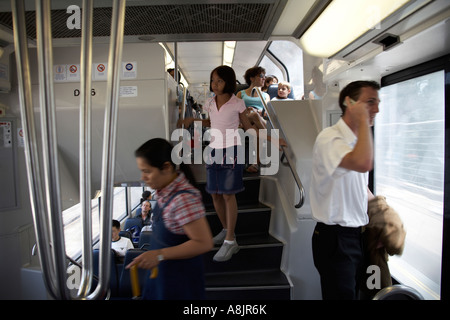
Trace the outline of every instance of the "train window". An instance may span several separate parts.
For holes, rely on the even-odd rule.
[[[72,258],[76,259],[81,256],[82,248],[82,243],[81,232],[82,228],[80,214],[81,216],[81,205],[78,204],[63,211],[63,217],[65,240],[66,250],[66,254]],[[113,192],[114,196],[113,205],[113,219],[121,221],[127,216],[126,187],[115,187]],[[96,197],[91,200],[92,216],[92,225],[93,243],[97,242],[99,238],[100,225],[99,220],[99,199]],[[139,204],[143,189],[142,187],[131,187],[131,208],[135,208]]]
[[[273,75],[277,77],[279,81],[285,80],[283,74],[278,66],[266,55],[265,54],[259,65],[265,69],[266,71],[266,75],[269,76],[269,75],[272,76]]]
[[[421,292],[426,299],[440,299],[442,241],[444,198],[444,168],[445,142],[444,138],[445,86],[444,71],[442,70],[386,86],[380,92],[380,110],[375,123],[375,159],[374,178],[376,194],[386,196],[388,203],[398,212],[402,219],[407,232],[404,252],[401,257],[394,256],[389,258],[389,265],[392,276],[400,282],[413,287]]]
[[[289,41],[273,41],[268,48],[268,51],[272,54],[284,64],[289,73],[289,81],[293,87],[294,91],[295,99],[300,100],[304,93],[303,65],[303,53],[300,47],[293,42]]]

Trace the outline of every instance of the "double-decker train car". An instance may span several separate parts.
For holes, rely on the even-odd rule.
[[[212,96],[210,72],[220,65],[230,66],[236,74],[236,96],[251,85],[244,76],[249,68],[260,66],[263,86],[256,86],[254,99],[260,99],[266,130],[287,144],[280,146],[271,142],[259,144],[247,158],[243,178],[245,190],[236,194],[238,213],[235,232],[239,250],[228,262],[213,261],[218,246],[203,254],[206,299],[216,300],[322,300],[321,278],[313,260],[312,238],[317,221],[312,212],[311,193],[322,191],[311,188],[314,144],[319,133],[342,119],[338,95],[349,83],[359,80],[379,82],[379,105],[371,132],[373,139],[373,163],[367,186],[374,196],[382,196],[399,217],[406,233],[403,252],[388,257],[391,285],[380,288],[379,269],[368,267],[361,271],[367,276],[361,285],[376,290],[376,295],[358,295],[359,299],[410,299],[441,300],[450,299],[449,261],[450,257],[448,188],[450,176],[447,170],[449,156],[447,112],[450,94],[450,1],[442,0],[357,1],[353,0],[152,0],[41,1],[15,0],[0,2],[0,284],[0,299],[133,299],[141,295],[134,290],[143,289],[145,273],[139,269],[137,282],[125,265],[148,248],[152,231],[142,231],[134,220],[144,191],[151,191],[153,208],[156,204],[155,190],[144,183],[135,160],[135,150],[150,138],[163,138],[171,142],[194,173],[213,237],[223,229],[208,191],[204,151],[210,141],[207,126],[180,126],[184,118],[209,119],[205,107]],[[129,237],[134,246],[119,263],[111,250],[111,220],[121,222],[121,237]],[[277,99],[282,82],[289,87],[289,99]],[[254,171],[248,160],[257,154],[259,164]],[[245,146],[253,145],[248,135]]]

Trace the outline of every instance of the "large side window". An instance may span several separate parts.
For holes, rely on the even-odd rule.
[[[389,205],[397,211],[402,219],[407,233],[404,252],[402,256],[389,257],[389,265],[392,276],[397,280],[418,290],[427,299],[440,299],[444,200],[445,118],[445,71],[440,69],[417,77],[393,83],[383,87],[380,92],[380,111],[376,118],[375,127],[375,151],[374,186],[376,194],[385,196]]]
[[[260,65],[266,69],[266,75],[274,74],[280,81],[284,80],[289,81],[293,88],[295,99],[300,100],[302,99],[304,92],[303,65],[303,53],[300,47],[290,41],[278,40],[272,42],[268,48],[268,53],[261,59]],[[285,72],[283,72],[277,64],[273,61],[274,59],[279,61],[286,70]],[[289,75],[289,80],[283,75],[287,71]],[[272,56],[272,59],[269,57]]]
[[[63,211],[63,217],[65,240],[66,250],[66,254],[75,260],[81,255],[82,249],[82,241],[81,208],[80,203]],[[113,218],[120,221],[126,218],[127,214],[127,205],[126,198],[127,188],[125,187],[114,187],[113,212]],[[91,200],[92,216],[92,231],[94,243],[98,241],[100,232],[99,199],[96,197]],[[131,209],[135,208],[139,204],[143,188],[141,187],[130,187]]]

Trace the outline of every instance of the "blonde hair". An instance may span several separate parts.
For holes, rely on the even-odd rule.
[[[290,91],[291,89],[291,84],[289,82],[285,81],[282,81],[278,83],[278,87],[282,86],[286,86]]]

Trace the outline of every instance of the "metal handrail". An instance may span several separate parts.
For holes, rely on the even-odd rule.
[[[41,0],[36,2],[36,20],[37,50],[39,81],[40,85],[39,90],[40,94],[43,160],[44,174],[44,184],[46,197],[51,246],[54,262],[54,279],[57,291],[59,291],[59,296],[63,299],[69,298],[70,296],[66,283],[67,273],[67,266],[65,258],[65,246],[62,216],[61,192],[59,174],[59,168],[57,152],[56,117],[56,112],[54,96],[53,75],[53,51],[51,28],[51,5],[50,1]]]
[[[56,133],[56,112],[53,85],[53,65],[50,0],[36,0],[36,13],[38,64],[40,88],[40,101],[42,136],[42,159],[44,170],[42,175],[38,150],[35,126],[25,18],[25,9],[24,0],[11,0],[21,116],[24,129],[24,146],[28,181],[38,252],[47,291],[55,299],[71,299],[67,284],[67,267],[62,216]],[[109,51],[105,117],[102,162],[102,176],[101,189],[104,200],[101,210],[101,225],[99,273],[99,282],[94,291],[89,295],[92,279],[92,234],[90,200],[90,120],[90,99],[92,46],[92,1],[83,1],[83,32],[81,60],[81,71],[83,75],[81,83],[83,92],[80,119],[80,164],[81,196],[83,208],[82,220],[83,224],[83,269],[82,284],[76,298],[97,299],[107,295],[111,270],[109,265],[111,250],[111,226],[113,203],[113,181],[115,164],[117,121],[125,10],[125,0],[114,0],[113,4],[111,30],[111,39]]]
[[[394,285],[392,286],[386,287],[379,291],[373,298],[373,300],[386,300],[390,299],[393,300],[393,298],[408,297],[409,299],[416,300],[424,300],[424,298],[418,291],[411,287],[403,285]]]
[[[289,152],[290,149],[283,146],[280,146],[283,152],[282,159],[285,158],[293,176],[299,190],[300,197],[299,201],[295,206],[296,209],[303,207],[305,197],[305,193],[303,185],[300,178],[297,173],[294,167],[295,162],[294,162],[293,157]],[[267,103],[264,98],[261,91],[257,86],[252,89],[251,95],[253,96],[254,91],[256,91],[258,95],[262,102],[264,110],[267,114],[268,119],[271,125],[274,129],[278,129],[282,134],[284,138],[286,138],[272,105]]]
[[[78,292],[78,297],[86,297],[91,289],[93,273],[92,234],[92,216],[91,193],[91,124],[92,112],[91,107],[92,71],[92,41],[93,19],[93,1],[83,0],[82,30],[81,41],[80,68],[80,141],[79,149],[80,155],[79,171],[80,181],[80,203],[82,212],[81,217],[81,223],[83,227],[82,248],[82,273],[80,285]]]
[[[45,214],[46,209],[42,186],[41,171],[41,167],[37,149],[37,141],[32,96],[31,80],[29,62],[26,30],[25,9],[24,0],[12,0],[11,5],[13,21],[14,40],[16,59],[18,83],[18,88],[22,125],[23,123],[25,157],[32,214],[34,222],[34,226],[38,248],[40,262],[43,269],[44,282],[49,293],[53,298],[57,298],[56,288],[52,271],[53,263],[51,252],[47,218]]]
[[[113,197],[116,147],[118,110],[119,104],[120,79],[124,25],[126,4],[126,0],[114,0],[113,5],[112,15],[108,65],[106,98],[103,141],[102,163],[101,186],[101,193],[104,200],[100,209],[101,220],[100,225],[101,230],[100,245],[99,272],[99,282],[93,293],[86,298],[90,299],[97,299],[106,295],[109,284],[110,275],[111,271],[110,267],[111,241],[111,226],[113,206]]]

